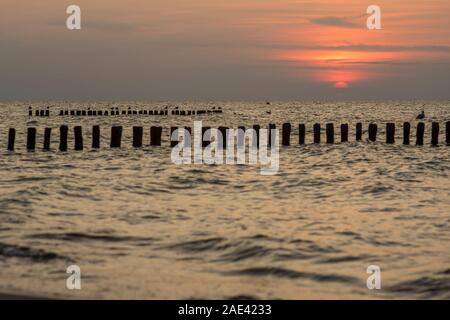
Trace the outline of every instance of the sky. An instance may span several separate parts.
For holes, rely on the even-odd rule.
[[[337,0],[333,1],[273,0],[131,0],[122,1],[102,0],[50,0],[42,1],[20,0],[1,0],[0,5],[0,101],[17,100],[147,100],[155,101],[206,100],[294,100],[401,99],[450,100],[450,0]],[[74,3],[81,8],[81,30],[66,30],[66,8]],[[370,4],[381,7],[382,30],[367,30],[367,8]]]

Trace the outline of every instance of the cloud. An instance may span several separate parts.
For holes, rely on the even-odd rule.
[[[309,20],[313,23],[322,26],[329,26],[347,28],[354,28],[361,27],[345,18],[342,18],[334,16],[326,16],[328,17],[323,17]]]

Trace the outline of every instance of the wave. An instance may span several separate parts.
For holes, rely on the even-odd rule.
[[[62,259],[65,258],[55,253],[46,251],[39,249],[35,249],[27,247],[5,244],[0,243],[0,256],[7,257],[24,258],[28,258],[33,260],[37,262],[44,262],[55,259]]]

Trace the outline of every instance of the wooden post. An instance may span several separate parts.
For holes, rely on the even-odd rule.
[[[172,136],[175,131],[176,130],[179,128],[175,127],[171,127],[170,131],[170,135],[169,139],[170,141],[170,145],[171,147],[175,147],[178,143],[178,139],[180,138],[176,137],[176,140],[172,141]]]
[[[395,142],[395,124],[393,123],[387,123],[386,126],[386,143],[389,144],[394,144]]]
[[[79,151],[83,150],[83,144],[82,127],[80,126],[75,126],[74,129],[74,133],[75,143],[74,150]]]
[[[333,123],[329,123],[327,124],[326,125],[326,129],[327,143],[329,144],[333,144],[334,142],[334,125]]]
[[[259,148],[260,142],[260,125],[253,125],[254,135],[253,140],[253,146],[257,148]]]
[[[210,145],[211,141],[211,135],[209,134],[206,135],[206,132],[212,128],[209,127],[202,127],[202,147],[204,148]]]
[[[272,129],[276,129],[276,125],[274,124],[269,124],[268,131],[268,146],[269,148],[272,144],[272,140],[276,138],[272,136]]]
[[[318,123],[317,123],[313,125],[314,142],[316,144],[320,143],[321,139],[321,125]]]
[[[36,138],[36,128],[33,128],[31,127],[27,129],[27,150],[29,151],[33,151],[35,150]]]
[[[450,146],[450,121],[446,122],[446,142],[447,146]]]
[[[437,146],[439,143],[439,134],[440,128],[439,123],[435,122],[433,122],[432,125],[432,138],[431,143],[433,146]]]
[[[64,125],[60,126],[60,141],[59,150],[63,152],[67,151],[67,145],[68,131],[68,127],[69,126]]]
[[[161,146],[162,127],[156,127],[152,126],[150,129],[150,145],[153,146]]]
[[[285,146],[290,146],[291,125],[290,123],[289,123],[284,123],[282,127],[282,145]]]
[[[225,149],[227,146],[227,129],[229,128],[225,127],[222,126],[218,128],[218,131],[220,131],[222,135],[222,142],[218,141],[218,144],[219,148]]]
[[[100,148],[100,126],[98,125],[94,125],[92,131],[92,147],[93,149],[97,149]]]
[[[411,126],[409,122],[405,122],[403,125],[403,144],[405,145],[409,145],[410,143],[410,132]]]
[[[143,133],[143,127],[138,126],[134,126],[133,129],[133,147],[137,148],[141,148],[142,147]]]
[[[48,107],[47,108],[45,112],[45,116],[48,117],[50,116],[50,111]]]
[[[113,148],[120,148],[121,146],[122,128],[121,126],[113,126],[111,129],[111,138],[110,147]]]
[[[16,130],[14,128],[10,128],[9,130],[8,137],[8,150],[10,151],[14,151],[14,147],[15,141]]]
[[[356,126],[356,141],[361,141],[362,139],[362,123],[357,123]]]
[[[44,135],[44,139],[43,150],[47,151],[50,150],[51,132],[51,128],[45,128]]]
[[[28,113],[29,117],[32,117],[33,114],[32,109],[30,106],[28,109]]]
[[[348,142],[348,128],[349,130],[348,124],[341,124],[340,130],[341,134],[341,142],[343,143]]]
[[[369,140],[373,142],[375,142],[377,137],[377,124],[369,124]]]
[[[237,136],[237,148],[245,146],[245,130],[246,130],[244,126],[239,126],[238,129],[239,130]]]
[[[424,136],[425,126],[423,122],[419,122],[417,125],[416,143],[416,145],[423,145],[424,143]]]
[[[303,145],[305,144],[305,140],[306,130],[305,124],[299,124],[299,145]]]

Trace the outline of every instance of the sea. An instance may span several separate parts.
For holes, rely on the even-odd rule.
[[[450,120],[450,101],[368,101],[216,102],[85,102],[44,101],[40,102],[0,102],[0,293],[46,298],[85,299],[450,299],[450,147],[445,145],[445,123]],[[257,164],[173,164],[168,130],[174,126],[193,126],[194,121],[202,121],[204,126],[244,127],[292,124],[291,147],[279,147],[279,171],[274,175],[262,175]],[[221,108],[224,112],[190,116],[160,116],[140,115],[83,117],[58,115],[60,110],[108,110],[112,107],[137,110],[195,110]],[[425,110],[425,145],[415,146],[416,115]],[[122,148],[109,148],[111,126],[123,126]],[[58,151],[60,125],[69,125],[69,151]],[[163,126],[162,146],[149,146],[150,126]],[[76,125],[83,127],[84,151],[73,151],[73,129]],[[136,149],[132,145],[132,126],[144,127],[144,147]],[[37,128],[36,151],[26,151],[26,127]],[[385,126],[389,121],[396,124],[396,144],[385,144]],[[90,148],[93,125],[101,126],[101,147],[97,151]],[[70,265],[80,269],[80,290],[69,286]],[[439,147],[430,146],[431,121],[440,123]],[[336,144],[325,144],[325,123],[335,123]],[[411,145],[402,145],[402,127],[404,122],[411,122]],[[367,129],[369,122],[378,124],[378,142],[368,142]],[[51,151],[42,151],[44,128],[52,128]],[[15,152],[7,151],[8,128],[16,128]],[[322,124],[322,144],[313,144],[313,123]],[[49,107],[50,117],[28,117],[29,106],[34,110]],[[349,124],[349,142],[340,144],[339,127],[345,123]],[[306,145],[298,145],[298,126],[301,122],[306,125]],[[363,141],[355,141],[355,124],[363,123]],[[379,281],[379,287],[368,286],[375,275]]]

